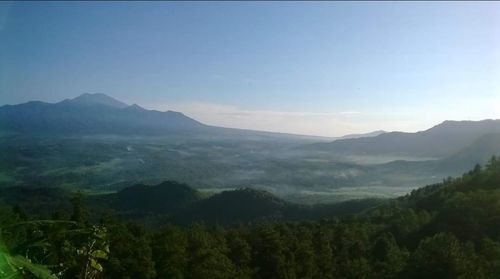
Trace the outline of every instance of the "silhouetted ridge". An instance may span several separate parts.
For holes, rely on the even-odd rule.
[[[161,135],[182,132],[198,132],[207,128],[203,124],[186,116],[182,113],[170,111],[164,112],[143,109],[137,105],[130,106],[101,93],[91,94],[87,93],[73,99],[69,99],[55,104],[51,104],[40,102],[30,102],[17,105],[0,107],[0,130],[28,134],[124,134]]]
[[[190,205],[200,199],[199,193],[185,184],[172,181],[167,181],[160,184],[153,186],[139,184],[119,191],[114,197],[114,205],[117,209],[126,210],[134,210],[146,212],[161,213],[168,213]]]
[[[225,224],[239,222],[243,223],[266,219],[281,219],[286,212],[285,211],[290,205],[283,200],[278,198],[270,193],[263,191],[247,188],[243,188],[235,190],[222,192],[211,197],[200,201],[184,212],[175,219],[179,222],[191,221],[202,221],[210,223],[220,223]]]

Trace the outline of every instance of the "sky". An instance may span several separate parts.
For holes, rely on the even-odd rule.
[[[0,2],[0,104],[15,104],[33,100],[55,102],[87,92],[101,92],[130,104],[136,103],[146,108],[161,110],[176,110],[207,124],[230,127],[324,136],[335,136],[379,130],[417,131],[426,129],[445,120],[475,120],[500,118],[500,2]]]

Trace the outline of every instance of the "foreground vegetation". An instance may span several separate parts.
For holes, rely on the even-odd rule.
[[[111,216],[102,216],[98,222],[93,222],[80,198],[74,197],[70,211],[57,211],[49,221],[30,218],[20,207],[3,207],[0,214],[1,220],[0,271],[3,278],[227,278],[496,278],[500,272],[500,161],[494,156],[484,168],[478,166],[461,177],[419,189],[406,196],[388,202],[364,213],[339,219],[328,218],[320,221],[280,222],[266,222],[228,226],[206,225],[197,223],[186,226],[168,225],[155,229],[147,228],[139,223],[125,223]]]

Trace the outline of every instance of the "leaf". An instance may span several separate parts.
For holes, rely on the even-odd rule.
[[[101,265],[96,261],[93,259],[90,260],[91,263],[91,267],[101,272],[103,271],[103,269],[102,265]]]
[[[92,257],[102,259],[107,259],[107,255],[108,256],[106,252],[102,250],[96,250],[91,253],[91,255]]]
[[[30,262],[29,260],[24,257],[20,256],[15,256],[10,259],[12,264],[18,268],[23,268],[25,269],[35,276],[40,279],[57,279],[57,277],[51,273],[49,269],[42,265],[35,264]]]
[[[16,267],[12,262],[12,258],[8,252],[4,244],[0,238],[0,278],[21,278],[21,277]]]

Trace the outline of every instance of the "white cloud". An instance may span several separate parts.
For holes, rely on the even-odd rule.
[[[356,111],[343,111],[341,112],[340,113],[340,114],[344,114],[348,115],[353,114],[359,114],[362,112]]]
[[[198,102],[189,102],[185,103],[171,103],[167,104],[153,103],[143,105],[147,108],[164,111],[169,110],[179,111],[206,124],[226,127],[259,130],[311,135],[328,136],[339,136],[351,133],[357,133],[368,132],[379,129],[386,129],[393,130],[403,127],[413,126],[414,124],[407,121],[391,121],[391,123],[374,123],[373,116],[367,115],[359,111],[320,112],[312,111],[285,111],[263,110],[254,110],[242,109],[235,106]]]
[[[364,133],[382,129],[388,131],[400,131],[413,132],[427,129],[446,120],[480,120],[490,118],[500,118],[500,94],[484,98],[458,97],[454,99],[437,97],[424,105],[409,104],[390,107],[377,108],[373,107],[362,110],[312,111],[251,110],[229,105],[201,102],[165,103],[155,103],[145,104],[145,107],[164,111],[169,110],[179,111],[206,124],[226,127],[311,135],[328,136],[340,136],[352,133]]]

